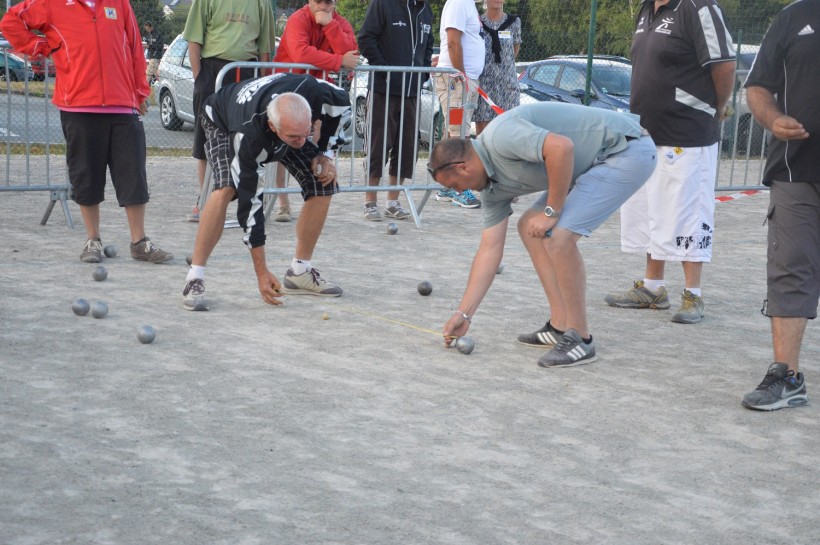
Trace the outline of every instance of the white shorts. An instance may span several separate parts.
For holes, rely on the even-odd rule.
[[[478,81],[470,79],[462,81],[453,78],[448,74],[435,74],[433,78],[437,95],[444,111],[449,107],[450,111],[450,123],[448,127],[448,134],[453,137],[468,137],[471,133],[471,122],[474,111],[477,107],[478,96]]]
[[[718,143],[705,147],[684,148],[667,146],[657,146],[657,166],[647,183],[621,207],[621,247],[623,252],[647,254],[653,259],[667,261],[711,262],[714,221],[715,197],[714,189],[718,154]]]

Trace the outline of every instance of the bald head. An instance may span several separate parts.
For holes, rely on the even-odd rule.
[[[296,93],[288,92],[275,96],[267,106],[267,113],[270,127],[285,143],[292,147],[301,148],[310,135],[311,129],[311,119],[312,115],[310,105],[304,97]]]

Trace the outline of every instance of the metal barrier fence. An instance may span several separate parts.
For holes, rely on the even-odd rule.
[[[58,130],[62,138],[57,111],[50,106],[49,61],[44,61],[45,70],[42,81],[37,81],[29,63],[24,59],[12,54],[8,42],[0,40],[0,92],[0,102],[4,107],[0,117],[0,146],[3,150],[3,165],[4,175],[0,180],[0,193],[10,192],[41,191],[49,193],[49,201],[39,224],[46,225],[56,203],[60,202],[67,223],[71,229],[74,225],[67,202],[70,192],[70,186],[64,174],[62,182],[53,182],[51,146],[54,142],[53,133]],[[42,153],[44,160],[33,165],[32,158],[33,152]]]
[[[10,65],[14,58],[4,54],[0,66],[3,70],[0,85],[0,144],[4,152],[4,174],[0,179],[0,192],[25,191],[44,191],[49,193],[49,202],[40,224],[46,223],[56,203],[60,202],[68,224],[74,227],[67,201],[70,191],[62,163],[55,169],[53,147],[64,145],[58,110],[49,102],[53,81],[47,75],[41,83],[25,75],[14,82]],[[759,189],[765,158],[767,134],[752,118],[746,103],[742,82],[754,56],[757,46],[740,46],[738,84],[733,99],[735,115],[725,122],[722,129],[721,152],[715,187],[720,191]],[[337,160],[346,173],[340,184],[341,192],[392,191],[398,188],[388,185],[368,186],[367,133],[375,121],[366,114],[372,110],[372,98],[367,92],[367,77],[374,72],[386,72],[393,78],[407,78],[410,73],[445,73],[451,70],[416,67],[393,67],[363,66],[358,69],[331,75],[349,91],[353,110],[353,120],[350,128],[351,144],[342,150]],[[191,126],[178,119],[167,125],[163,118],[168,112],[162,109],[167,105],[158,95],[159,107],[150,109],[144,119],[149,156],[171,153],[188,155],[191,144]],[[441,138],[448,110],[442,107],[429,83],[418,89],[417,105],[419,136],[414,142],[401,142],[399,147],[412,146],[414,154],[424,160],[431,145]],[[406,196],[409,210],[420,227],[419,216],[432,192],[440,187],[417,165],[412,180],[397,189]],[[275,167],[264,172],[264,191],[267,216],[275,204],[277,193],[299,193],[299,188],[275,188]],[[229,67],[246,66],[257,68],[316,69],[309,65],[270,63],[232,63]],[[423,191],[418,204],[411,197],[411,192]],[[9,43],[0,41],[0,51],[7,53]],[[194,188],[195,166],[191,164],[191,183]],[[34,155],[42,156],[42,160],[32,161]],[[583,88],[583,81],[578,81],[578,88]],[[180,80],[190,77],[182,73]]]
[[[373,94],[368,92],[368,80],[377,73],[384,73],[388,88],[392,79],[400,78],[403,90],[413,74],[458,74],[455,70],[448,68],[373,66],[362,66],[356,69],[329,74],[308,64],[260,62],[233,62],[223,67],[217,77],[217,88],[221,88],[221,82],[227,73],[238,68],[252,68],[258,72],[266,69],[281,70],[307,70],[323,72],[323,78],[347,84],[354,116],[349,127],[351,142],[336,154],[337,166],[347,167],[336,171],[347,173],[343,178],[340,174],[338,181],[340,192],[388,192],[397,191],[405,195],[408,209],[417,227],[421,227],[420,214],[433,191],[443,187],[429,177],[425,167],[419,167],[419,159],[424,163],[426,154],[421,148],[430,149],[443,135],[443,128],[449,124],[450,108],[443,108],[435,92],[431,79],[422,84],[421,77],[416,78],[415,89],[415,119],[404,115],[404,100],[406,95],[393,96],[387,95],[387,101],[397,100],[402,101],[399,134],[405,123],[410,123],[417,127],[416,136],[412,141],[405,141],[401,136],[395,149],[399,157],[410,152],[416,158],[412,174],[405,183],[398,185],[384,185],[384,175],[377,185],[367,185],[370,178],[370,164],[367,157],[370,152],[367,135],[373,132],[374,124],[380,124],[382,133],[386,133],[388,122],[386,104],[383,116],[368,115],[373,111]],[[260,175],[263,181],[261,192],[264,199],[265,218],[269,217],[278,195],[285,193],[300,193],[299,187],[287,188],[287,174],[282,188],[276,185],[277,167],[269,163]],[[201,210],[210,190],[210,183],[204,183],[199,203]],[[380,157],[387,158],[387,141],[383,139]],[[412,192],[424,192],[417,204],[412,196]],[[444,104],[450,104],[449,90]],[[225,226],[234,227],[235,222],[227,222]]]

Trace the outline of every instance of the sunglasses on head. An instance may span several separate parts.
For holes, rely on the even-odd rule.
[[[437,172],[457,164],[464,164],[466,161],[455,161],[453,162],[446,163],[438,167],[433,167],[428,163],[426,168],[431,177],[432,177],[434,180]]]

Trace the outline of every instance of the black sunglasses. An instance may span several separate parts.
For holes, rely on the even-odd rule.
[[[464,164],[466,161],[453,161],[455,162],[450,162],[434,168],[428,163],[426,168],[431,177],[435,180],[436,173],[439,171],[454,165],[460,164]]]

